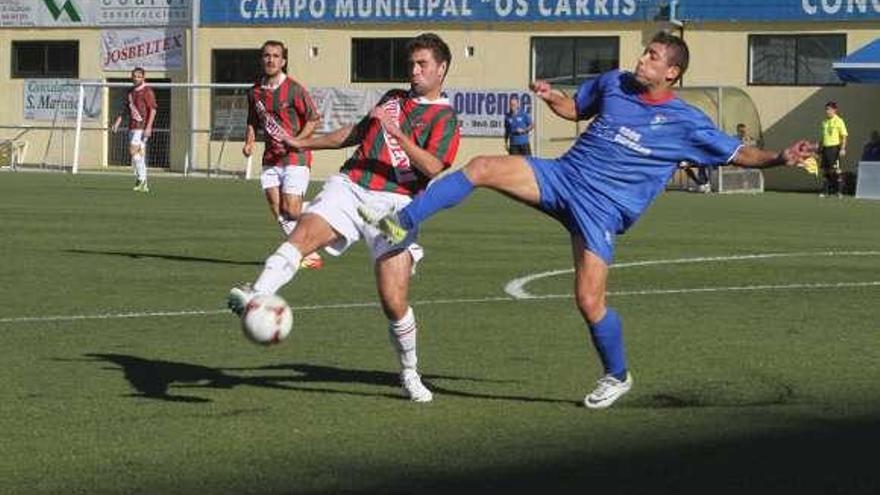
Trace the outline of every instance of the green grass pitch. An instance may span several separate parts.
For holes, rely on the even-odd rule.
[[[420,368],[436,397],[432,404],[411,404],[398,396],[395,359],[387,341],[386,324],[377,306],[371,269],[362,245],[340,258],[328,257],[324,270],[303,272],[280,293],[294,306],[295,327],[289,341],[270,349],[252,345],[241,335],[237,320],[221,310],[230,285],[253,279],[281,239],[254,181],[154,178],[150,195],[133,193],[128,176],[1,173],[0,182],[0,493],[211,493],[476,493],[880,493],[876,454],[880,439],[880,202],[822,199],[807,194],[717,195],[666,193],[618,243],[617,266],[611,271],[609,301],[622,315],[635,387],[611,410],[595,412],[577,406],[599,375],[599,366],[571,297],[571,273],[546,274],[523,286],[532,299],[511,299],[503,289],[520,277],[570,269],[569,237],[557,223],[491,192],[478,192],[462,206],[429,220],[421,235],[428,255],[413,283],[412,300],[420,326]]]

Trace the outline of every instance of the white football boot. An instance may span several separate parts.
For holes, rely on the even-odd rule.
[[[423,384],[419,375],[415,370],[406,370],[401,373],[401,383],[403,392],[405,396],[414,402],[430,402],[433,398],[431,391]]]
[[[606,375],[599,379],[596,387],[590,394],[585,397],[583,402],[586,407],[592,409],[603,409],[609,407],[632,388],[633,380],[632,375],[628,372],[625,380],[621,381],[611,375]]]

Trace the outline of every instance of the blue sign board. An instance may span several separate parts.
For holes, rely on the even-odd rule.
[[[676,9],[676,17],[681,21],[712,22],[749,21],[857,21],[880,20],[880,0],[679,0]]]
[[[201,25],[272,24],[341,23],[385,23],[472,22],[609,21],[643,21],[653,19],[657,11],[655,5],[659,0],[201,0]]]

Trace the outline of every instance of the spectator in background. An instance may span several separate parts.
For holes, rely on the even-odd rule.
[[[531,155],[529,134],[533,127],[532,117],[527,113],[521,110],[519,98],[515,95],[511,95],[509,99],[509,110],[505,117],[505,129],[504,140],[506,149],[510,155]]]
[[[695,185],[688,187],[688,191],[704,193],[711,193],[712,189],[711,190],[710,172],[712,167],[708,166],[701,167],[686,161],[679,163],[679,169],[680,167]]]
[[[873,130],[869,140],[865,146],[861,158],[862,161],[880,161],[880,132]]]
[[[743,144],[750,146],[756,146],[757,144],[756,140],[750,135],[746,124],[742,123],[738,123],[736,127],[736,136],[740,141]]]
[[[846,156],[848,131],[845,122],[838,114],[838,106],[836,102],[830,100],[825,106],[826,117],[821,124],[821,134],[819,142],[821,160],[820,164],[824,180],[823,188],[819,196],[823,197],[834,194],[841,198],[843,189],[840,160]]]

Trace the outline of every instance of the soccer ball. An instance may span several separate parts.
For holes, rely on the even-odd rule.
[[[277,295],[255,295],[247,304],[242,315],[241,322],[243,332],[248,339],[255,343],[263,345],[270,345],[279,343],[288,337],[292,328],[293,318],[291,309],[285,300]]]

